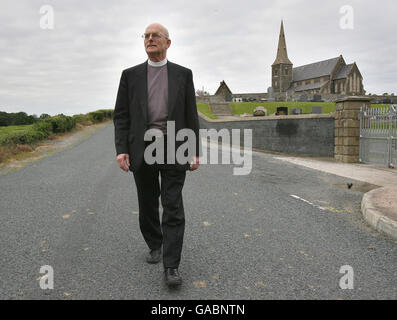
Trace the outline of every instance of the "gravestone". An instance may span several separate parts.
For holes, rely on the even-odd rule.
[[[322,114],[322,107],[320,106],[313,106],[312,109],[312,114]]]
[[[266,116],[267,114],[267,110],[262,106],[257,106],[254,111],[253,114],[253,116]]]
[[[288,115],[288,107],[283,107],[282,105],[281,107],[277,107],[277,110],[276,115]]]
[[[293,108],[290,110],[290,114],[293,115],[302,114],[302,109],[300,108]]]
[[[268,87],[267,94],[267,101],[275,101],[274,93],[274,89],[272,87]]]
[[[308,97],[307,94],[303,93],[304,94],[301,94],[298,100],[298,101],[303,102],[304,102],[308,101]]]
[[[382,100],[382,104],[391,104],[391,99],[387,98]]]
[[[322,101],[322,96],[318,94],[314,94],[313,97],[312,101],[315,102],[322,102],[323,100]]]

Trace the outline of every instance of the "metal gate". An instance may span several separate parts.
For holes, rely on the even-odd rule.
[[[360,134],[359,157],[359,162],[370,163],[383,164],[392,168],[397,168],[397,107],[393,105],[376,108],[373,108],[366,106],[361,107],[359,116],[360,120]]]

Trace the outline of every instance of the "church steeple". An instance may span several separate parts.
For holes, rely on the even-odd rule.
[[[292,82],[293,74],[293,66],[292,62],[288,58],[285,38],[284,31],[283,21],[281,21],[281,25],[279,39],[278,47],[277,56],[272,66],[272,85],[274,92],[278,92],[280,93],[285,92],[289,89]]]
[[[281,21],[281,25],[279,39],[277,55],[276,59],[273,64],[273,65],[282,64],[291,64],[292,66],[292,62],[289,59],[287,54],[287,50],[285,38],[284,31],[283,21]]]

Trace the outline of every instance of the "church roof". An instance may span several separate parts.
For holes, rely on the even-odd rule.
[[[293,68],[293,82],[309,79],[317,78],[323,76],[330,75],[334,69],[338,61],[342,57],[338,57],[330,59],[298,67]]]
[[[326,84],[327,84],[328,81],[324,81],[326,82],[322,82],[312,83],[295,87],[292,88],[295,92],[309,90],[315,89],[319,89]]]
[[[334,80],[343,79],[347,77],[347,76],[350,72],[353,66],[353,64],[349,64],[342,67],[336,75],[334,79]]]
[[[215,94],[216,95],[218,95],[223,87],[224,88],[225,88],[228,93],[232,94],[231,90],[229,88],[225,82],[224,80],[220,82],[220,85],[217,90]]]

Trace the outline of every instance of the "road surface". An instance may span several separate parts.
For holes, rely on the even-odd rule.
[[[115,158],[113,123],[97,131],[88,139],[83,139],[72,148],[52,154],[17,170],[0,176],[0,299],[397,299],[397,243],[371,229],[361,217],[360,204],[364,192],[371,187],[352,180],[278,160],[271,154],[253,153],[253,167],[250,175],[233,176],[234,165],[202,165],[196,172],[188,172],[183,192],[186,220],[184,244],[180,271],[184,282],[179,290],[169,290],[163,281],[162,264],[148,265],[145,261],[147,249],[139,230],[137,196],[132,174],[123,172],[118,168]],[[54,289],[45,291],[39,287],[47,273],[40,274],[40,266],[50,265],[53,269]],[[341,267],[347,265],[353,269],[353,289],[341,289]],[[350,190],[346,183],[354,183]]]

